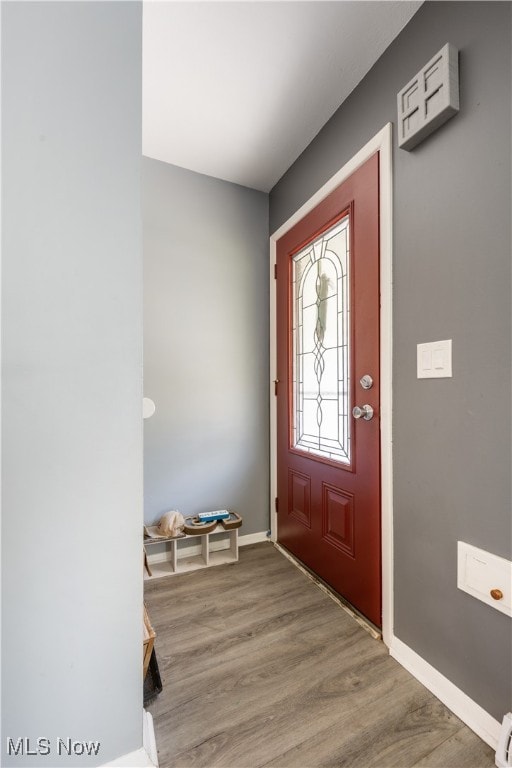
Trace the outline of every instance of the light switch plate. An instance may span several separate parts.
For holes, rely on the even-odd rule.
[[[457,587],[462,590],[508,616],[512,616],[512,562],[468,544],[458,541],[458,569]],[[497,591],[503,596],[498,599],[492,598],[491,591]]]
[[[417,378],[439,378],[452,377],[452,339],[419,344],[417,346]]]

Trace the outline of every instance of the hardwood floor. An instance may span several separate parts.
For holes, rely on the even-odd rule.
[[[322,766],[350,766],[368,768],[492,768],[495,753],[393,659],[388,654],[384,645],[370,635],[268,542],[240,549],[240,562],[146,582],[146,605],[156,633],[155,647],[164,689],[149,708],[154,718],[160,768],[261,768],[316,768]]]

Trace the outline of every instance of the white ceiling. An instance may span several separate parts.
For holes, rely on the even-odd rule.
[[[359,0],[299,1],[252,0],[236,2],[143,0],[143,153],[150,157],[259,190],[269,191],[333,114],[421,5],[417,2],[381,0],[377,2]]]

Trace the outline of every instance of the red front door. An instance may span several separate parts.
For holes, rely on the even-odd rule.
[[[278,541],[376,625],[381,627],[379,348],[379,154],[374,155],[277,242],[277,339]]]

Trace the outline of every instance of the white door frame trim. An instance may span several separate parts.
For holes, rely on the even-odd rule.
[[[380,287],[381,309],[380,319],[381,435],[381,504],[382,548],[382,629],[384,642],[389,648],[393,638],[393,550],[392,439],[392,124],[388,123],[350,160],[335,174],[270,237],[270,394],[271,398],[270,419],[271,457],[270,479],[271,483],[271,503],[270,516],[272,541],[277,540],[277,518],[274,502],[277,492],[277,419],[274,383],[276,377],[276,289],[274,275],[277,241],[302,218],[376,152],[380,152]]]

